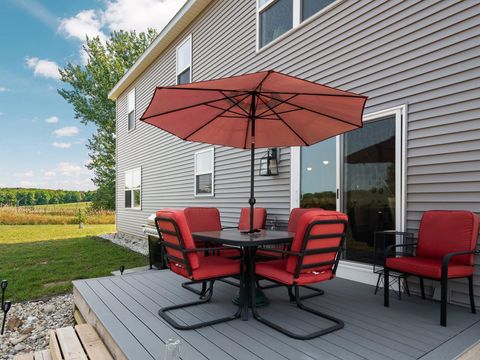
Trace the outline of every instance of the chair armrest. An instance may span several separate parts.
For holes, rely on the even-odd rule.
[[[400,247],[412,247],[417,246],[417,243],[413,243],[409,244],[394,244],[387,247],[384,254],[384,259],[386,260],[389,256],[389,255],[392,250],[392,249]]]
[[[446,254],[442,259],[442,267],[441,272],[443,277],[448,275],[448,265],[453,256],[466,255],[473,254],[471,255],[480,254],[480,249],[475,249],[477,250],[465,251],[455,252]]]

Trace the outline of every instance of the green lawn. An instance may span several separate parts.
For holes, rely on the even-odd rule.
[[[0,278],[10,280],[6,296],[13,301],[20,301],[30,299],[36,299],[45,296],[70,292],[72,287],[71,281],[76,279],[96,277],[108,275],[122,264],[127,268],[147,265],[146,257],[123,248],[95,236],[102,233],[113,232],[115,229],[114,225],[86,225],[83,230],[78,229],[78,225],[1,225],[0,230]]]

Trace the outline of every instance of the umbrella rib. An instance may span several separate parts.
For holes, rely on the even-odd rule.
[[[272,70],[269,70],[264,77],[260,82],[255,89],[255,91],[260,92],[264,82],[272,72]]]
[[[292,104],[286,101],[282,100],[278,100],[267,95],[263,94],[262,95],[270,98],[274,100],[281,101],[290,105],[299,107],[299,109],[301,109],[312,112],[316,114],[324,116],[341,122],[358,127],[362,127],[350,122],[336,117],[331,115],[325,114],[321,112],[316,111],[305,107],[294,104]]]
[[[266,103],[263,99],[261,101],[281,120],[301,141],[307,146],[309,145],[303,138],[303,137],[298,134],[287,122],[285,122],[283,118],[279,115],[269,106],[267,102]]]
[[[196,107],[204,105],[209,106],[210,104],[211,103],[216,102],[221,100],[225,100],[225,95],[224,97],[212,100],[205,102],[187,106],[182,108],[179,108],[160,113],[146,117],[142,117],[141,120],[144,121],[154,117],[165,115],[183,110],[185,110]],[[233,98],[243,95],[241,94],[236,94],[236,95],[229,97],[226,98],[228,99]],[[232,107],[228,108],[231,109],[231,108]]]
[[[226,110],[226,109],[219,106],[217,106],[209,104],[204,104],[207,106],[220,110]],[[234,111],[230,110],[228,110],[230,113],[238,115],[242,117],[244,117],[244,114]]]
[[[279,102],[270,108],[270,111],[271,110],[283,104],[283,102]],[[266,110],[264,111],[257,116],[261,116],[269,111],[269,110]],[[294,95],[284,101],[288,101],[292,99],[298,95]],[[288,104],[294,106],[298,108],[298,105]],[[260,94],[263,95],[263,94],[264,93]],[[277,100],[280,101],[282,100]],[[274,97],[273,99],[275,99]],[[296,110],[298,110],[297,108]]]
[[[226,112],[230,110],[229,109],[237,105],[235,104],[234,104],[228,109],[227,109],[216,115],[211,119],[200,127],[196,129],[188,135],[182,138],[184,140],[186,140],[193,135],[202,129],[220,116]],[[238,101],[238,102],[245,100],[251,94],[248,94]]]
[[[247,115],[249,114],[248,111],[246,111],[243,107],[237,105],[240,103],[240,101],[235,104],[235,105],[239,106],[237,107],[239,108]],[[226,99],[227,97],[227,100],[231,101],[231,98],[228,98],[226,94],[225,94],[223,90],[219,90],[221,94],[225,96]],[[241,95],[237,95],[235,97],[239,96]]]

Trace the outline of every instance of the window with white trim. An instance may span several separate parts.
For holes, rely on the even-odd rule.
[[[128,121],[128,129],[129,131],[135,129],[136,124],[135,119],[135,88],[133,88],[128,94],[127,99],[128,105],[127,103]]]
[[[141,209],[141,168],[135,168],[137,169],[130,170],[125,172],[125,208],[136,209]]]
[[[194,154],[195,169],[194,172],[195,173],[194,178],[195,185],[194,186],[194,192],[195,196],[214,196],[214,148],[210,148],[205,150],[199,151]]]
[[[328,7],[337,0],[257,0],[257,10],[258,14],[257,18],[258,26],[258,48],[260,49],[291,29],[297,26],[303,21],[309,18],[315,14]]]
[[[176,49],[176,78],[177,84],[183,84],[190,83],[192,74],[191,70],[192,56],[192,39],[190,35],[189,37],[182,42]]]

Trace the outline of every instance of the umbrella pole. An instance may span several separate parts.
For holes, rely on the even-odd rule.
[[[254,91],[252,94],[250,114],[251,120],[251,162],[250,195],[249,203],[250,207],[250,222],[249,233],[255,233],[254,224],[254,206],[256,202],[254,195],[254,176],[255,154],[255,119],[256,105],[255,103],[256,99],[256,95]]]

